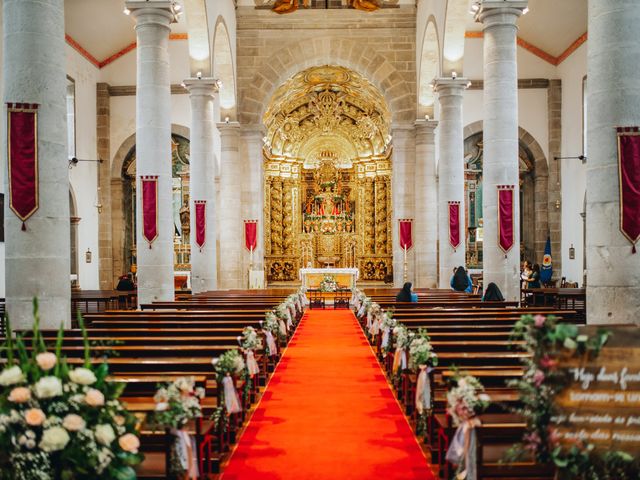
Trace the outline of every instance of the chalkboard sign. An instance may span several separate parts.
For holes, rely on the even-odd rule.
[[[611,336],[599,354],[593,358],[577,353],[558,358],[559,362],[558,367],[566,372],[568,385],[556,398],[557,415],[551,421],[556,424],[560,443],[566,446],[578,443],[592,444],[597,451],[621,451],[640,458],[640,327],[610,327]],[[581,327],[580,333],[591,334],[595,333],[595,327]]]

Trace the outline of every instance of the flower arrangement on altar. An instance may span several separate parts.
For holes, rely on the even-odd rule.
[[[447,413],[452,419],[454,425],[458,427],[452,439],[446,455],[446,460],[457,466],[456,473],[456,478],[477,478],[477,460],[476,455],[477,439],[475,428],[481,424],[477,416],[488,407],[490,400],[489,396],[484,393],[484,388],[478,379],[470,375],[463,374],[455,376],[452,382],[453,386],[447,394]]]
[[[338,285],[333,275],[325,275],[319,285],[319,291],[324,292],[334,292],[338,290]]]
[[[60,353],[63,342],[63,326],[59,329],[54,352],[48,351],[39,328],[38,304],[34,299],[34,322],[30,350],[26,349],[24,336],[20,334],[13,338],[10,321],[6,317],[6,339],[3,346],[8,361],[0,374],[0,478],[26,480],[69,479],[136,479],[135,467],[143,458],[139,451],[140,442],[136,433],[137,420],[118,400],[125,385],[107,381],[108,364],[92,365],[90,347],[83,321],[79,318],[84,340],[84,361],[82,366],[71,368],[66,358]]]
[[[154,396],[155,410],[150,420],[153,425],[169,429],[174,438],[170,454],[170,472],[173,476],[192,478],[197,475],[198,469],[196,460],[197,456],[195,442],[186,429],[188,422],[194,419],[202,417],[202,412],[200,402],[205,395],[204,389],[200,387],[196,388],[192,377],[179,377],[175,381],[161,385]]]
[[[599,329],[592,335],[580,334],[576,325],[558,322],[554,316],[524,315],[515,325],[512,334],[512,341],[524,341],[524,348],[531,356],[522,360],[526,371],[521,378],[510,382],[509,386],[518,388],[521,406],[514,410],[525,418],[527,426],[522,442],[511,449],[506,458],[508,462],[516,461],[529,452],[540,463],[553,463],[557,469],[559,479],[570,479],[599,480],[604,478],[629,479],[640,478],[640,462],[625,452],[611,450],[601,455],[587,440],[576,441],[572,446],[562,445],[554,421],[556,415],[555,398],[570,382],[568,369],[558,369],[559,361],[581,356],[596,358],[611,334],[606,329]]]

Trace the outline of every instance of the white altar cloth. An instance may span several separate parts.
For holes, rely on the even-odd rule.
[[[350,288],[354,288],[359,276],[359,270],[356,268],[303,268],[299,270],[299,278],[301,281],[303,287],[311,288],[315,288],[325,275],[331,275],[335,278],[339,285]],[[345,281],[347,281],[349,285],[344,285]]]

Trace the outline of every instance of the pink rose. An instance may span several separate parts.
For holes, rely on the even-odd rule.
[[[545,376],[544,372],[540,370],[536,370],[533,377],[534,385],[535,383],[536,387],[540,387],[544,381],[545,380]]]
[[[31,399],[31,393],[29,389],[25,387],[17,387],[12,389],[9,395],[8,400],[15,403],[25,403]]]
[[[134,435],[129,432],[118,439],[118,443],[121,449],[124,451],[132,453],[137,453],[140,446],[140,442],[138,438]]]
[[[546,321],[546,317],[545,317],[542,315],[536,315],[534,318],[534,323],[536,328],[542,328],[544,325]]]
[[[549,440],[551,444],[555,446],[555,445],[559,444],[560,440],[561,440],[561,436],[557,429],[555,428],[549,428]]]
[[[36,357],[36,361],[38,365],[43,371],[47,371],[53,368],[57,364],[57,359],[56,355],[50,352],[45,352],[37,355]]]
[[[79,431],[85,428],[86,424],[83,418],[76,414],[69,414],[64,417],[62,426],[67,430],[73,432]]]
[[[25,411],[24,416],[26,423],[31,426],[40,426],[45,421],[46,417],[44,413],[41,409],[32,408]]]
[[[85,396],[85,403],[91,406],[96,407],[103,406],[105,402],[105,398],[103,394],[99,390],[93,389],[89,389]]]
[[[540,361],[540,365],[544,368],[546,368],[551,369],[556,367],[558,363],[557,360],[552,359],[549,355],[544,355]]]

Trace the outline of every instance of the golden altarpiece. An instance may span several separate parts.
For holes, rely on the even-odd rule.
[[[299,73],[279,88],[264,118],[267,131],[264,148],[265,168],[265,271],[268,282],[296,281],[301,267],[357,267],[360,271],[360,280],[381,281],[392,274],[391,147],[388,122],[389,116],[384,100],[376,88],[354,72],[340,67],[322,65]]]

